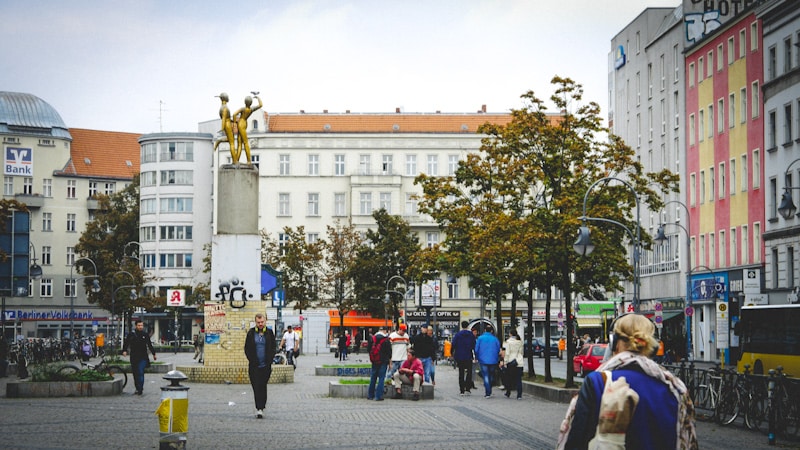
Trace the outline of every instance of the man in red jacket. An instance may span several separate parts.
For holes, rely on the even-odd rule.
[[[401,386],[405,384],[413,386],[413,401],[419,400],[420,388],[424,371],[422,363],[417,357],[414,350],[410,348],[406,361],[403,362],[400,368],[393,376],[393,383],[396,392],[394,398],[397,399],[402,398],[402,393]]]

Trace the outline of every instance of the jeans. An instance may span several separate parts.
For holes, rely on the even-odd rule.
[[[458,367],[459,384],[460,392],[463,393],[472,389],[473,383],[472,377],[473,369],[473,364],[472,360],[460,360],[456,362]]]
[[[267,365],[266,367],[255,367],[251,365],[249,368],[249,376],[252,388],[254,393],[255,407],[257,410],[261,410],[265,409],[267,398],[267,386],[271,373],[271,365]]]
[[[495,371],[498,364],[485,364],[481,363],[480,366],[484,384],[485,392],[485,396],[490,396],[492,392],[492,387]]]
[[[131,368],[135,386],[135,390],[138,392],[142,392],[144,383],[144,373],[147,363],[147,359],[131,361]]]
[[[392,361],[390,366],[389,377],[391,378],[396,371],[398,371],[403,361]]]
[[[424,379],[425,382],[431,382],[431,376],[433,372],[433,362],[431,357],[424,358],[419,358],[423,365]]]
[[[374,399],[379,400],[383,398],[385,386],[385,380],[388,364],[389,363],[381,363],[377,364],[373,363],[369,387],[368,390],[368,399]]]
[[[340,355],[339,360],[341,361],[346,359],[347,355],[347,349],[345,346],[344,348],[340,348],[339,357]]]
[[[286,352],[287,364],[289,364],[295,366],[294,361],[294,350],[292,349],[287,349]]]

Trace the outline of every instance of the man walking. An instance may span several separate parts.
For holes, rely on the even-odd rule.
[[[255,326],[249,330],[245,339],[244,351],[249,363],[248,372],[254,394],[256,413],[256,417],[261,419],[267,402],[267,384],[271,375],[271,364],[275,355],[275,336],[272,330],[266,327],[266,315],[258,312],[255,316]]]
[[[468,328],[469,323],[463,320],[461,324],[462,329],[454,336],[452,341],[453,355],[458,367],[460,395],[470,394],[473,383],[473,368],[474,352],[476,339],[473,333]]]
[[[287,363],[292,365],[296,370],[296,366],[294,362],[294,353],[296,349],[299,354],[299,340],[296,332],[294,332],[292,326],[287,326],[287,330],[284,334],[280,343],[280,347],[285,349],[287,358]]]
[[[130,356],[131,368],[134,380],[135,388],[135,395],[142,395],[143,391],[144,377],[144,373],[145,369],[150,363],[148,355],[148,350],[153,354],[153,360],[157,360],[156,354],[152,345],[149,334],[144,331],[143,323],[140,319],[135,322],[135,330],[128,334],[123,345],[123,356],[127,356],[128,350],[130,348]]]
[[[392,352],[391,360],[392,364],[389,374],[390,378],[399,369],[401,365],[407,358],[407,354],[409,347],[409,338],[406,333],[407,326],[405,324],[401,324],[397,331],[391,333],[389,339],[391,344]]]
[[[490,398],[492,393],[492,386],[496,369],[499,361],[500,349],[501,348],[499,340],[493,334],[493,328],[487,325],[483,334],[476,339],[475,350],[476,356],[481,368],[485,391],[485,398]]]

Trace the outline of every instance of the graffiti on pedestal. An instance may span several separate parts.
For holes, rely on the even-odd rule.
[[[244,286],[244,281],[240,281],[237,277],[233,277],[228,281],[222,281],[221,279],[218,286],[219,292],[214,295],[219,301],[221,303],[229,302],[230,307],[237,309],[244,308],[248,299],[252,299],[253,294],[248,294]]]

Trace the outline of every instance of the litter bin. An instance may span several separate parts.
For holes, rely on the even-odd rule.
[[[158,417],[160,434],[159,441],[159,449],[185,449],[188,435],[188,393],[189,387],[181,385],[180,382],[189,379],[186,375],[177,370],[171,370],[163,378],[170,381],[170,385],[161,387],[161,402],[155,413]]]

